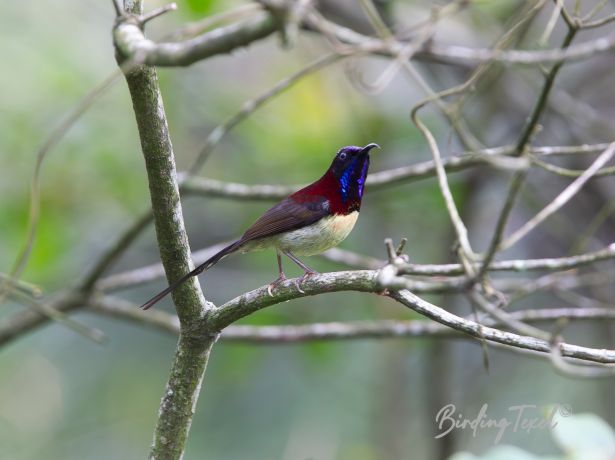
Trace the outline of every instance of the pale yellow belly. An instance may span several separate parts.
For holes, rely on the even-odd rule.
[[[279,235],[266,238],[248,243],[243,249],[245,251],[250,251],[268,248],[269,247],[275,247],[281,250],[289,251],[298,256],[308,256],[318,254],[338,245],[346,238],[353,228],[357,220],[359,213],[357,210],[345,216],[337,215],[324,218],[309,226]]]

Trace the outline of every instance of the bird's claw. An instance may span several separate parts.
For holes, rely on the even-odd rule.
[[[306,279],[314,275],[318,274],[317,272],[313,271],[306,271],[303,276],[302,276],[294,281],[294,283],[300,293],[305,294],[305,293],[301,288],[301,286]]]
[[[267,290],[269,296],[273,298],[273,289],[275,289],[281,285],[286,279],[286,276],[282,273],[281,273],[278,278],[268,285]]]
[[[298,279],[294,281],[294,283],[297,289],[300,293],[305,294],[305,292],[301,289],[301,285],[302,283],[301,279]]]

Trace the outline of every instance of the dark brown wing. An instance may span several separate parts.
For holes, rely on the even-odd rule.
[[[322,218],[328,215],[329,211],[328,201],[323,196],[311,196],[307,199],[304,199],[300,202],[290,197],[286,198],[265,212],[244,234],[240,241],[248,241],[266,237],[293,230],[310,225]]]

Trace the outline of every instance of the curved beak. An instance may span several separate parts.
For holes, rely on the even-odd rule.
[[[369,153],[369,152],[371,149],[376,148],[380,149],[381,148],[378,144],[374,143],[369,143],[362,149],[362,153]]]

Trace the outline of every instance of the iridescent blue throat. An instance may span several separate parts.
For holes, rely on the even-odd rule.
[[[341,198],[343,203],[346,203],[349,199],[354,200],[361,200],[362,196],[369,163],[368,159],[357,157],[347,166],[339,177]],[[360,160],[363,163],[360,171],[357,171],[357,164]]]

